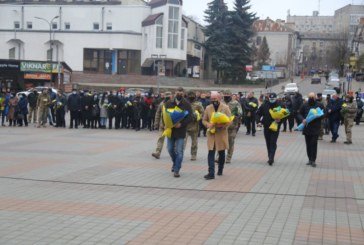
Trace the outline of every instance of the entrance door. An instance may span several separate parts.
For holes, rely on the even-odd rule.
[[[119,59],[118,62],[118,74],[127,74],[127,63],[126,59]]]

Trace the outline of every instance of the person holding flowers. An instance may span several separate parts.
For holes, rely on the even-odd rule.
[[[171,170],[176,178],[180,177],[180,170],[182,165],[184,150],[184,141],[186,137],[187,125],[191,122],[193,113],[190,103],[184,98],[184,89],[180,87],[175,93],[174,99],[169,101],[165,103],[163,117],[164,122],[165,126],[165,136],[167,136],[167,147],[173,163],[172,170]],[[168,128],[171,127],[167,124],[173,124],[172,128]],[[175,122],[174,117],[176,120]]]
[[[278,140],[281,123],[281,119],[273,119],[271,111],[277,108],[281,108],[280,104],[277,100],[277,94],[271,92],[268,96],[268,101],[265,101],[259,108],[257,112],[258,120],[260,121],[259,125],[264,125],[264,134],[268,155],[268,163],[271,167],[273,165],[276,151],[277,147],[277,140]]]
[[[300,110],[299,115],[300,119],[302,120],[302,124],[304,128],[302,130],[305,137],[307,155],[309,160],[310,161],[306,164],[313,167],[316,167],[316,163],[318,143],[321,127],[321,121],[324,116],[323,112],[324,108],[323,104],[316,100],[316,96],[315,93],[310,93],[308,96],[308,101],[304,103]],[[302,126],[300,125],[297,127],[299,128]]]
[[[208,156],[208,174],[203,177],[207,180],[215,179],[215,154],[217,150],[219,156],[218,161],[218,170],[217,175],[222,176],[225,162],[225,150],[229,149],[228,132],[228,128],[235,117],[231,117],[231,112],[229,108],[225,103],[221,103],[221,95],[217,92],[212,92],[210,100],[211,100],[211,104],[206,107],[203,118],[203,125],[208,129],[207,134]]]

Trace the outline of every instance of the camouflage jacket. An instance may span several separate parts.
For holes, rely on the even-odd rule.
[[[351,103],[347,102],[346,102],[343,104],[341,112],[344,118],[344,120],[354,120],[356,116],[357,112],[357,105],[355,101]],[[346,104],[346,106],[343,105]]]
[[[163,111],[164,101],[162,101],[158,106],[157,111],[156,109],[155,120],[155,127],[154,125],[155,130],[164,130],[164,128],[163,115],[162,117]]]
[[[232,115],[236,116],[235,117],[233,121],[229,127],[228,129],[237,129],[241,120],[240,119],[243,113],[242,108],[239,102],[235,100],[236,101],[230,101],[228,104],[230,110]]]
[[[41,93],[38,97],[37,102],[37,107],[44,108],[49,106],[52,102],[50,97],[48,93],[46,94]]]
[[[204,108],[201,102],[197,101],[195,101],[191,103],[192,110],[194,114],[192,118],[192,121],[188,124],[187,129],[189,131],[195,130],[198,131],[199,127],[199,121],[197,121],[197,116],[195,112],[197,110],[200,115],[200,119],[202,119],[204,111]]]

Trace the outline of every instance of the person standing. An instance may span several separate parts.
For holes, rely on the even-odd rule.
[[[325,101],[323,100],[322,93],[317,93],[316,100],[318,102],[322,104],[322,109],[325,110],[325,103],[324,103]],[[320,133],[318,139],[319,140],[323,140],[324,130],[324,119],[326,117],[321,118],[321,124]]]
[[[204,109],[204,111],[209,104],[210,104],[210,102],[205,93],[201,93],[199,100],[199,101],[202,105]],[[202,120],[199,123],[199,128],[198,137],[200,137],[200,132],[203,131],[204,138],[205,136],[206,138],[206,134],[207,130],[205,126],[203,125]]]
[[[188,124],[187,129],[187,133],[185,141],[185,145],[184,148],[186,146],[188,137],[191,137],[191,161],[196,161],[198,148],[198,140],[199,124],[199,120],[198,122],[197,117],[196,110],[200,115],[200,117],[202,117],[204,112],[204,109],[201,102],[197,101],[195,92],[191,91],[189,91],[187,95],[189,103],[191,104],[192,109],[193,113],[191,122]]]
[[[167,147],[173,163],[172,170],[176,178],[180,177],[180,170],[182,165],[184,150],[184,141],[186,137],[187,131],[187,125],[191,122],[192,118],[192,109],[190,103],[184,99],[184,89],[180,87],[176,90],[174,99],[166,102],[165,107],[166,109],[171,108],[179,107],[182,111],[188,111],[188,115],[182,120],[173,127],[172,130],[171,138],[167,138]]]
[[[56,97],[56,102],[54,106],[55,111],[56,115],[56,126],[54,127],[61,127],[65,128],[66,127],[65,116],[65,108],[67,104],[67,100],[65,95],[64,95],[62,89],[58,90]]]
[[[115,129],[120,129],[121,127],[122,120],[122,116],[124,105],[122,95],[120,92],[118,92],[115,101],[116,99],[115,116]]]
[[[19,126],[23,126],[23,120],[24,122],[24,126],[27,127],[28,125],[27,115],[28,113],[28,102],[25,94],[21,94],[20,97],[20,99],[18,105],[18,114],[17,116],[18,120],[18,124]]]
[[[352,128],[354,125],[354,120],[356,116],[357,112],[357,105],[355,100],[354,102],[354,98],[352,93],[348,93],[348,94],[345,101],[346,106],[343,106],[341,112],[344,118],[345,131],[347,140],[343,143],[348,144],[352,144]]]
[[[84,122],[84,127],[82,128],[90,128],[91,124],[92,116],[92,112],[93,98],[91,92],[87,91],[85,91],[85,96],[83,97],[81,101],[83,118]]]
[[[137,91],[132,103],[133,107],[133,123],[134,127],[133,127],[136,131],[140,131],[141,125],[142,112],[143,110],[144,104],[144,100],[142,96],[140,91]]]
[[[115,111],[117,107],[117,99],[116,94],[115,96],[113,92],[110,92],[110,95],[108,97],[108,129],[110,130],[112,129],[113,119],[115,116]]]
[[[244,101],[243,105],[244,105],[246,117],[245,121],[247,130],[246,135],[250,135],[251,132],[254,137],[256,133],[256,112],[258,108],[258,100],[254,97],[254,93],[252,92],[250,92],[247,97]]]
[[[257,112],[257,115],[261,125],[262,123],[264,127],[264,136],[265,138],[268,155],[268,161],[267,163],[271,166],[273,165],[276,151],[277,147],[277,142],[279,135],[281,123],[281,120],[275,120],[274,120],[270,114],[270,109],[273,109],[279,106],[282,106],[278,103],[277,99],[277,95],[274,93],[270,93],[268,96],[268,102],[264,102],[259,108]],[[278,129],[277,131],[273,131],[269,128],[272,122],[274,122],[278,123]]]
[[[77,93],[76,89],[73,89],[72,94],[68,97],[67,108],[70,112],[70,127],[68,128],[72,129],[74,124],[76,129],[78,128],[79,117],[79,113],[81,109],[81,99],[79,95]]]
[[[154,129],[160,131],[160,135],[157,141],[157,145],[156,150],[153,154],[152,152],[152,156],[157,159],[160,159],[160,155],[162,151],[165,139],[165,137],[163,134],[164,129],[164,124],[162,115],[163,109],[164,104],[168,102],[168,101],[172,99],[172,93],[170,92],[166,92],[165,95],[164,101],[161,102],[158,107],[156,112],[155,119]]]
[[[37,90],[33,89],[33,91],[28,95],[29,111],[28,117],[28,121],[30,124],[33,118],[33,123],[36,123],[37,117],[37,102],[38,94]]]
[[[306,146],[306,150],[309,162],[306,164],[316,168],[316,165],[318,141],[322,125],[322,120],[323,116],[312,121],[308,125],[306,122],[306,118],[309,113],[311,109],[315,109],[320,108],[323,110],[324,108],[323,104],[316,100],[316,96],[315,93],[310,93],[308,96],[308,100],[302,107],[299,114],[302,122],[305,126],[303,133],[305,137]]]
[[[48,116],[49,124],[52,125],[56,123],[55,114],[55,103],[54,103],[56,99],[56,94],[57,93],[53,92],[52,88],[48,88],[48,95],[50,96],[51,102],[49,106],[50,111],[49,109]]]
[[[327,106],[327,110],[329,122],[330,130],[332,134],[332,138],[331,143],[336,143],[337,138],[339,137],[338,132],[341,120],[341,113],[342,105],[342,101],[337,94],[333,94],[331,99]]]
[[[363,113],[364,108],[364,104],[359,96],[356,98],[357,108],[357,113],[355,119],[356,125],[360,125],[360,123]]]
[[[37,101],[38,119],[38,123],[37,127],[40,128],[40,126],[46,127],[47,120],[47,116],[49,111],[49,106],[52,102],[50,97],[46,88],[45,87],[42,91],[42,92],[38,97]],[[51,124],[51,121],[50,122]]]
[[[100,110],[99,101],[99,97],[97,93],[94,93],[93,95],[92,108],[92,112],[91,127],[92,129],[96,129],[101,127],[100,120]]]
[[[226,91],[224,95],[224,101],[229,108],[232,115],[234,115],[234,119],[233,121],[228,128],[228,137],[229,147],[227,153],[226,162],[224,163],[231,163],[231,161],[234,151],[235,140],[240,125],[242,113],[242,108],[240,104],[236,99],[236,97],[233,97],[231,91]]]
[[[282,132],[286,132],[287,130],[287,121],[288,123],[289,131],[292,132],[294,125],[294,116],[291,114],[287,117],[288,118],[283,119],[283,127],[284,127]],[[290,95],[287,95],[284,99],[284,107],[290,111],[291,112],[292,110],[292,100]]]
[[[229,149],[228,133],[227,129],[231,124],[215,125],[210,122],[213,113],[218,112],[222,113],[229,117],[232,115],[229,108],[225,103],[221,103],[221,95],[217,92],[212,92],[210,100],[211,100],[211,104],[206,107],[203,118],[203,123],[206,128],[210,130],[215,127],[215,133],[207,132],[208,159],[208,174],[203,177],[207,180],[215,179],[215,158],[216,150],[218,153],[218,170],[217,175],[222,176],[225,163],[225,150]]]
[[[294,119],[295,117],[296,123],[297,125],[301,124],[302,121],[301,120],[298,114],[299,114],[301,108],[303,104],[303,100],[302,95],[298,92],[296,92],[294,96],[292,98],[292,109],[291,113],[293,117]]]
[[[6,99],[3,93],[0,90],[0,117],[5,117],[3,116],[5,113],[5,101]],[[5,122],[2,122],[2,126],[5,126],[4,123]]]

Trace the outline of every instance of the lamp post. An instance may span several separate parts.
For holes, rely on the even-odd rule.
[[[53,17],[49,22],[47,19],[40,17],[34,17],[37,19],[45,21],[49,26],[49,36],[50,50],[49,48],[50,56],[50,61],[54,60],[53,59],[52,42],[52,24],[54,20],[59,18],[58,14],[57,16]],[[60,65],[58,49],[57,50],[57,62],[58,60],[57,68],[58,88],[60,85],[61,80],[60,77]]]
[[[49,26],[49,35],[50,49],[50,53],[51,51],[52,52],[52,37],[51,38],[52,24],[53,20],[57,19],[58,18],[60,17],[58,16],[53,17],[49,22],[47,19],[40,17],[36,17],[34,18],[39,19],[45,21]],[[51,54],[50,57],[50,61],[52,61],[52,55],[53,57],[52,53]]]
[[[167,56],[165,55],[152,54],[151,57],[153,60],[153,72],[155,72],[155,65],[156,59],[162,59],[162,65],[164,69],[164,60],[165,60]],[[157,71],[156,77],[157,75],[157,92],[159,95],[160,89],[159,72],[159,68]]]

